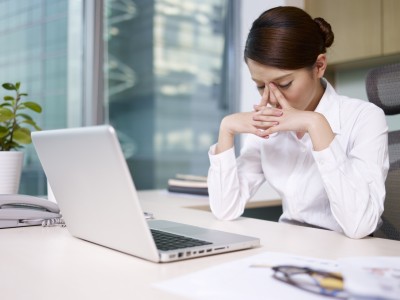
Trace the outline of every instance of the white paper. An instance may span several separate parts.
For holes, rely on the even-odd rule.
[[[400,257],[351,257],[338,260],[342,274],[345,279],[344,284],[346,290],[353,295],[359,297],[364,297],[384,299],[400,299]]]
[[[159,283],[155,283],[156,287],[189,299],[205,299],[209,300],[216,299],[220,300],[249,299],[255,300],[259,299],[300,300],[327,299],[327,297],[307,292],[283,282],[277,280],[272,277],[273,273],[270,267],[278,265],[286,265],[305,266],[316,269],[337,272],[338,266],[336,261],[319,259],[282,253],[266,252],[254,256],[209,268],[201,271]]]

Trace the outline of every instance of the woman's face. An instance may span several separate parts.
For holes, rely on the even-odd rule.
[[[325,55],[320,55],[313,69],[307,68],[296,70],[284,70],[264,65],[247,58],[247,63],[251,76],[257,87],[262,99],[260,104],[265,105],[269,103],[273,106],[279,106],[275,97],[270,91],[268,85],[271,83],[275,84],[292,107],[301,110],[308,110],[313,111],[317,106],[324,92],[324,89],[321,84],[320,80],[324,73],[326,66],[326,59]]]

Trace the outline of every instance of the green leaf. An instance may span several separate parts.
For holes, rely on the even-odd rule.
[[[7,100],[5,101],[10,100],[15,100],[14,97],[10,96],[4,96],[4,100]]]
[[[3,83],[2,86],[4,89],[11,90],[16,90],[16,86],[15,88],[14,84],[10,83]]]
[[[14,118],[14,113],[9,109],[8,108],[0,107],[0,122],[4,122],[9,120],[13,118]]]
[[[9,129],[5,127],[1,126],[0,127],[0,138],[2,138],[8,135],[9,133]]]
[[[19,128],[14,131],[13,138],[14,141],[21,144],[29,144],[32,142],[31,137],[31,132],[29,129],[25,128]]]
[[[29,102],[25,102],[21,104],[21,108],[23,106],[32,110],[38,113],[41,113],[42,111],[42,109],[40,105],[34,102],[28,101]]]
[[[17,150],[22,148],[22,146],[15,142],[7,142],[6,144],[5,142],[5,147],[2,148],[6,150],[4,151],[13,150]]]
[[[39,131],[42,130],[33,120],[23,120],[25,121],[21,121],[20,123],[24,123],[28,124],[32,126],[37,130]]]
[[[21,93],[18,95],[23,96],[28,96],[28,94],[26,93]]]
[[[20,86],[20,82],[17,82],[15,85],[16,90],[19,90]]]
[[[31,116],[27,114],[22,113],[18,113],[17,116],[19,116],[27,120],[33,120]]]
[[[18,123],[23,124],[21,123],[32,125],[33,126],[37,124],[32,120],[27,119],[25,120],[24,120]]]
[[[5,103],[1,103],[0,106],[0,107],[4,107],[8,106],[12,107],[12,104],[7,102],[3,102]]]

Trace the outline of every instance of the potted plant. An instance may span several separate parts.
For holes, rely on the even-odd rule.
[[[20,82],[14,83],[5,83],[1,86],[8,91],[12,91],[14,95],[7,95],[3,97],[4,101],[0,103],[0,194],[14,194],[18,193],[19,185],[23,162],[23,152],[21,150],[23,146],[32,142],[31,137],[31,132],[30,127],[40,131],[41,129],[32,118],[32,117],[25,112],[28,110],[38,113],[42,112],[41,106],[35,102],[29,101],[24,101],[21,99],[29,94],[20,92]]]

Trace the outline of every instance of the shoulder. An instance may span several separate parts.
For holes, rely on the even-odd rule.
[[[338,95],[339,111],[340,126],[342,130],[358,135],[362,132],[366,133],[367,135],[378,135],[387,130],[387,123],[385,115],[382,109],[370,102],[363,100],[340,95]]]
[[[382,109],[367,101],[338,94],[332,86],[327,82],[327,83],[325,92],[316,110],[318,112],[324,115],[328,121],[333,131],[337,133],[345,131],[350,132],[357,128],[365,130],[369,130],[371,126],[375,126],[380,130],[386,128],[386,119]]]
[[[364,112],[368,112],[385,115],[384,114],[383,110],[374,104],[366,100],[356,99],[358,98],[353,98],[341,95],[338,95],[340,104],[343,110],[347,111]]]
[[[380,120],[385,120],[385,115],[382,109],[370,102],[363,100],[349,97],[345,96],[339,96],[340,108],[342,120],[353,119],[362,120],[366,122],[372,122],[370,121],[376,122]]]
[[[385,115],[382,109],[377,106],[369,101],[350,97],[336,93],[336,91],[329,84],[328,90],[329,98],[337,104],[340,115],[342,121],[358,119],[361,117],[365,120],[368,119],[371,121],[373,117],[373,119],[385,119]]]

